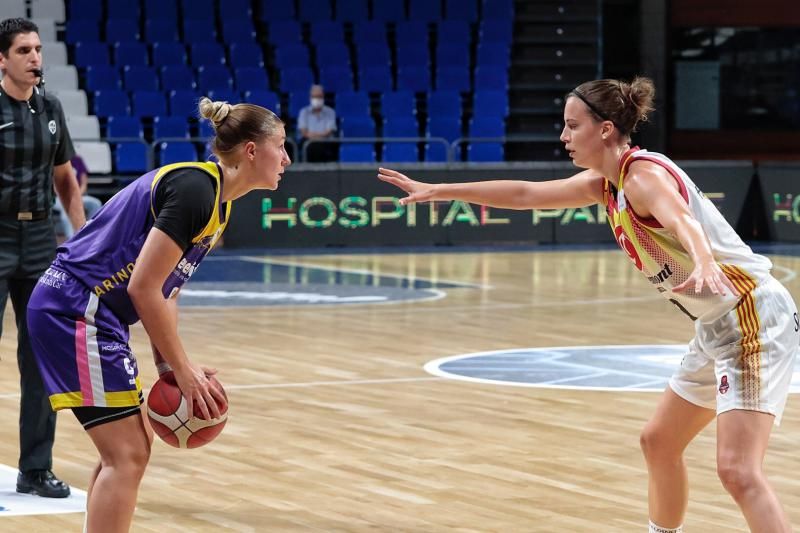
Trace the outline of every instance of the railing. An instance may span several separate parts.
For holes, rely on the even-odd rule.
[[[308,159],[308,154],[309,146],[316,144],[370,144],[381,143],[385,144],[398,143],[408,144],[429,143],[443,144],[447,155],[447,163],[453,162],[453,153],[451,148],[446,139],[441,137],[331,137],[333,138],[311,139],[305,142],[302,149],[302,156],[301,161],[306,162]]]

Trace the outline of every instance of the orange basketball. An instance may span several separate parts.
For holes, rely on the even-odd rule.
[[[210,442],[219,435],[227,421],[227,404],[224,408],[220,405],[221,414],[219,418],[208,420],[201,418],[202,414],[195,403],[193,416],[188,416],[187,404],[171,373],[158,379],[154,384],[147,398],[147,407],[148,417],[155,433],[166,443],[176,448],[194,448],[202,446]],[[209,380],[215,383],[222,389],[221,385],[214,376],[209,376]]]

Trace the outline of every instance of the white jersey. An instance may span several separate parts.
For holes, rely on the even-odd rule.
[[[604,195],[610,224],[618,243],[638,268],[660,292],[693,319],[700,319],[704,322],[712,321],[734,308],[739,299],[730,294],[724,296],[713,295],[706,286],[699,295],[691,288],[681,293],[675,293],[670,289],[686,281],[694,268],[693,262],[681,243],[654,218],[647,219],[637,216],[629,206],[624,194],[625,177],[631,164],[635,161],[644,160],[652,162],[667,170],[677,182],[682,197],[687,203],[692,216],[699,222],[708,238],[714,258],[742,295],[752,290],[769,275],[772,264],[766,257],[754,253],[741,239],[713,204],[692,181],[685,172],[666,156],[634,147],[620,158],[620,172],[617,190],[607,179],[604,185]]]

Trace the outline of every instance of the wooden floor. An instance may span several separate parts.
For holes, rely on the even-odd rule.
[[[405,254],[280,257],[281,261],[371,270],[379,273],[483,284],[486,288],[448,288],[446,297],[433,301],[377,305],[183,309],[181,331],[188,352],[196,361],[217,366],[231,402],[230,420],[220,439],[200,450],[175,450],[158,441],[141,488],[133,530],[144,532],[296,532],[424,532],[445,531],[548,532],[647,531],[646,469],[638,447],[639,432],[656,404],[658,394],[541,389],[472,383],[435,377],[422,370],[425,363],[449,355],[522,347],[607,344],[672,344],[686,342],[692,335],[691,322],[662,299],[616,250],[590,252]],[[716,477],[712,426],[693,443],[687,453],[692,489],[686,531],[746,531],[745,522]],[[767,462],[768,470],[794,525],[800,528],[800,398],[794,396],[773,436]],[[0,463],[16,466],[18,380],[11,309],[5,315],[0,368]],[[69,411],[59,415],[54,470],[73,485],[84,489],[97,454]],[[80,531],[82,514],[0,518],[0,531]],[[792,257],[773,257],[776,277],[781,278],[800,301],[800,285],[794,277],[800,262]],[[146,387],[155,375],[142,328],[136,327],[133,341]]]

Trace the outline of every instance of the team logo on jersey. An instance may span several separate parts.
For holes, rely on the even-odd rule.
[[[54,135],[56,132],[56,124],[55,120],[50,120],[48,124],[48,128],[50,132],[50,133]]]
[[[723,375],[720,382],[719,390],[720,394],[724,394],[728,392],[729,388],[729,386],[728,379],[726,375]]]

